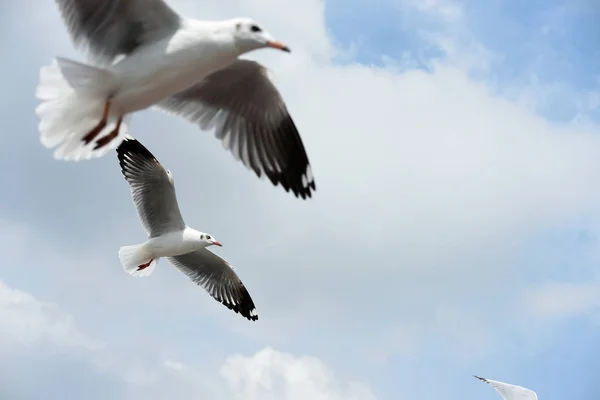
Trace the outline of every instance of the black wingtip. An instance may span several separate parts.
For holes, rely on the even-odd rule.
[[[133,137],[126,137],[122,142],[116,149],[117,155],[122,172],[124,175],[127,170],[127,165],[131,163],[133,158],[139,159],[143,159],[154,162],[160,165],[160,163],[156,158],[146,147]]]
[[[128,153],[133,154],[137,154],[142,155],[148,158],[156,159],[152,153],[142,144],[136,139],[131,137],[126,137],[122,142],[117,148],[116,150],[119,158],[121,158]]]
[[[262,146],[266,149],[258,155],[263,166],[269,165],[278,167],[263,168],[265,174],[274,186],[280,185],[287,192],[291,191],[296,198],[300,198],[304,200],[311,198],[316,189],[311,166],[303,143],[298,130],[289,113],[274,130],[277,134],[270,139],[264,139],[255,144],[257,146]],[[261,173],[256,173],[259,177]]]
[[[246,288],[242,284],[241,289],[241,301],[235,305],[228,302],[224,300],[219,301],[229,309],[241,315],[245,318],[251,321],[256,321],[259,317],[252,299],[249,293]]]
[[[305,186],[301,185],[295,188],[292,188],[292,192],[293,192],[296,198],[302,198],[303,200],[307,200],[311,198],[313,194],[316,190],[316,186],[314,182],[313,180],[312,182]]]
[[[316,193],[316,185],[312,177],[311,166],[307,163],[300,163],[300,167],[290,168],[290,170],[283,172],[278,172],[266,171],[266,175],[274,186],[280,185],[287,192],[292,192],[296,198],[300,198],[304,200],[310,199],[315,191]],[[308,178],[311,181],[307,182]],[[256,174],[260,177],[260,174]]]
[[[314,181],[307,185],[302,185],[302,178],[296,179],[292,181],[288,179],[282,174],[276,174],[269,172],[265,173],[269,179],[274,186],[280,186],[287,192],[292,192],[296,198],[300,198],[306,200],[312,198],[313,193],[316,192],[316,186]],[[290,182],[300,182],[295,184],[290,184]],[[259,173],[256,175],[260,177]]]
[[[253,304],[251,305],[245,303],[239,304],[234,306],[226,302],[222,301],[221,303],[234,312],[239,314],[250,321],[254,321],[258,320],[258,315],[255,308]],[[252,301],[250,298],[250,304]]]

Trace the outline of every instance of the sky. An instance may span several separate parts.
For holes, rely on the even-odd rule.
[[[252,296],[261,319],[253,323],[224,308],[164,260],[150,278],[133,278],[124,273],[117,256],[118,247],[146,239],[114,154],[78,163],[57,161],[39,142],[34,95],[40,69],[58,55],[83,60],[71,43],[53,1],[26,0],[0,3],[0,42],[5,53],[1,67],[4,89],[0,104],[3,138],[0,155],[5,182],[0,201],[0,249],[0,398],[24,400],[204,398],[218,400],[382,400],[495,399],[499,396],[473,374],[534,389],[541,400],[597,399],[600,358],[600,242],[600,53],[598,49],[600,6],[594,0],[488,0],[304,0],[168,1],[179,13],[205,20],[249,15],[293,50],[291,54],[262,50],[245,55],[269,67],[304,140],[317,186],[315,197],[304,202],[250,173],[211,134],[177,118],[151,110],[135,114],[129,129],[174,174],[180,207],[188,225],[216,236],[224,246],[214,251],[232,263]]]

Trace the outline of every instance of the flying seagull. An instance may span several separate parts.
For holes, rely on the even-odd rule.
[[[134,203],[140,219],[148,234],[146,243],[120,247],[118,255],[125,271],[134,276],[149,276],[158,264],[160,258],[165,257],[182,272],[197,284],[203,286],[211,296],[232,310],[250,320],[258,320],[254,304],[247,290],[230,264],[206,248],[213,245],[222,246],[213,236],[188,227],[184,222],[179,209],[175,191],[173,175],[170,171],[165,169],[146,147],[128,135],[117,149],[117,154],[123,174],[130,187]]]
[[[482,381],[491,385],[501,395],[504,400],[538,400],[536,393],[529,389],[523,388],[523,387],[505,383],[488,379],[473,375],[474,377]]]
[[[41,102],[35,110],[38,116],[41,142],[46,148],[56,148],[54,158],[65,160],[79,160],[100,157],[120,145],[128,130],[127,125],[132,113],[151,107],[179,116],[205,130],[212,130],[225,148],[259,177],[266,175],[272,183],[306,200],[316,188],[308,158],[298,131],[279,92],[269,78],[265,67],[254,61],[239,59],[240,55],[262,48],[272,48],[288,52],[290,48],[275,39],[251,18],[238,18],[220,21],[201,21],[179,15],[162,0],[55,0],[75,46],[85,52],[91,60],[91,65],[56,56],[50,65],[41,68],[36,95]]]

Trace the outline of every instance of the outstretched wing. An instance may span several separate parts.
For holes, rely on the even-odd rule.
[[[232,154],[260,177],[265,174],[275,186],[279,184],[287,191],[291,190],[296,196],[304,199],[311,196],[316,189],[308,157],[298,131],[278,91],[268,77],[265,68],[257,62],[240,59],[229,66],[210,75],[197,84],[158,103],[157,107],[163,110],[183,117],[192,123],[197,124],[204,130],[215,129],[216,136]]]
[[[133,200],[141,221],[150,237],[156,237],[164,233],[184,229],[185,225],[178,206],[172,174],[163,167],[147,148],[133,138],[126,138],[117,149],[117,153],[122,172],[131,189]]]
[[[504,400],[538,400],[536,393],[529,389],[523,388],[523,387],[492,380],[491,380],[477,376],[473,376],[476,378],[484,382],[489,384],[502,396]]]
[[[226,261],[220,257],[206,249],[202,249],[197,251],[178,256],[168,258],[170,262],[190,278],[194,282],[202,287],[215,299],[223,304],[228,308],[250,320],[257,320],[258,316],[252,298],[231,265]]]
[[[64,21],[71,37],[76,46],[88,51],[94,60],[99,63],[109,63],[117,56],[121,54],[128,55],[145,43],[161,39],[174,33],[180,25],[180,16],[161,0],[56,0]]]

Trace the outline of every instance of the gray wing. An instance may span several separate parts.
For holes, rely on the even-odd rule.
[[[513,385],[497,381],[491,380],[477,376],[473,376],[476,378],[491,385],[505,400],[538,400],[536,393],[529,389],[524,388],[520,386]]]
[[[131,189],[133,200],[141,221],[150,237],[155,237],[164,233],[184,229],[185,225],[178,206],[172,174],[164,168],[152,154],[141,143],[134,139],[126,138],[117,149],[117,153],[122,172]]]
[[[264,173],[274,185],[280,184],[287,191],[292,190],[296,197],[300,196],[304,199],[311,196],[316,189],[308,157],[298,131],[278,91],[268,77],[266,69],[256,62],[240,59],[229,66],[210,75],[197,84],[158,103],[157,107],[164,111],[178,115],[199,126],[204,130],[215,129],[216,136],[232,154],[260,177]]]
[[[98,63],[111,62],[117,56],[121,54],[128,55],[145,43],[154,41],[168,36],[175,32],[180,25],[180,16],[161,0],[55,0],[58,6],[69,33],[76,46],[89,52],[93,59]]]
[[[202,249],[197,251],[178,256],[168,258],[170,262],[197,284],[201,286],[215,299],[223,304],[228,308],[250,320],[257,320],[258,316],[252,298],[231,265],[226,261],[220,257],[206,249]]]

